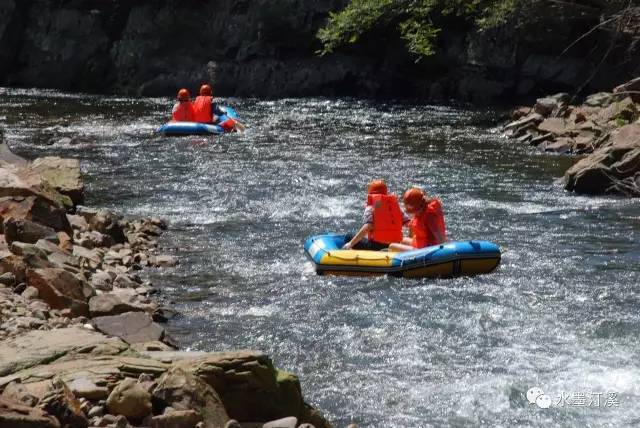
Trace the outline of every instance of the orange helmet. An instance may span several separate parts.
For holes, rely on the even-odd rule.
[[[200,96],[212,96],[212,88],[211,86],[207,84],[203,84],[200,88],[199,93]]]
[[[177,97],[178,101],[189,101],[190,99],[190,94],[188,90],[186,89],[179,89]]]
[[[409,189],[404,193],[403,197],[403,201],[405,205],[405,209],[410,213],[416,212],[420,210],[425,200],[426,196],[422,189],[414,187]]]
[[[368,193],[371,194],[379,194],[386,195],[388,191],[386,184],[383,180],[374,180],[369,183],[368,188]]]

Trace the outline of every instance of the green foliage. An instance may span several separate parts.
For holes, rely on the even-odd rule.
[[[516,0],[497,0],[499,1],[494,1],[491,7],[484,8],[481,14],[477,19],[476,22],[481,29],[487,29],[499,26],[505,24],[513,15],[516,9]]]
[[[605,30],[611,35],[622,35],[633,38],[633,47],[640,41],[640,0],[462,0],[352,0],[342,11],[331,13],[325,27],[319,30],[318,37],[322,44],[321,54],[329,53],[343,45],[355,43],[367,32],[377,29],[397,28],[409,51],[420,57],[432,55],[435,51],[436,40],[440,29],[437,22],[442,22],[441,17],[455,16],[475,25],[479,31],[485,31],[508,23],[515,26],[526,25],[536,26],[536,22],[541,15],[554,16],[560,20],[578,17],[583,20],[598,23],[597,28]]]
[[[617,127],[621,127],[626,125],[630,123],[631,122],[627,119],[621,116],[617,116],[614,120],[616,124]]]
[[[353,0],[340,12],[330,14],[327,25],[318,31],[318,37],[322,44],[321,54],[329,53],[341,46],[357,42],[363,34],[375,28],[395,24],[406,43],[409,51],[419,56],[428,56],[434,53],[434,46],[440,29],[433,22],[433,16],[443,16],[452,15],[474,19],[481,29],[491,28],[505,23],[517,7],[516,2],[524,2],[528,0]]]
[[[434,50],[434,42],[440,29],[436,28],[432,23],[426,23],[418,21],[414,19],[409,19],[399,24],[399,28],[402,36],[406,43],[409,51],[420,56],[429,56],[435,53]]]
[[[323,45],[322,54],[332,52],[337,48],[348,43],[354,43],[358,41],[361,35],[370,30],[387,15],[394,13],[394,0],[352,0],[350,4],[344,9],[337,13],[331,13],[329,17],[329,23],[326,27],[319,30],[318,37]]]

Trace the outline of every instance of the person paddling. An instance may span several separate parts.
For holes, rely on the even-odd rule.
[[[405,192],[403,199],[406,212],[413,215],[409,223],[412,238],[403,238],[402,243],[394,243],[389,246],[389,250],[397,252],[408,251],[412,250],[440,244],[447,241],[444,216],[440,200],[436,198],[428,198],[422,189],[414,187]]]
[[[356,235],[351,238],[343,247],[343,249],[355,249],[372,250],[376,251],[387,248],[389,244],[402,242],[402,226],[410,220],[401,210],[396,195],[388,194],[388,190],[386,184],[383,180],[375,180],[368,184],[367,200],[363,218],[365,222]]]
[[[203,84],[200,88],[199,95],[195,100],[193,104],[194,108],[194,121],[204,123],[217,123],[221,116],[228,114],[225,110],[216,103],[213,97],[213,91],[211,86],[207,84]],[[241,132],[243,132],[245,128],[239,121],[230,118],[218,124],[228,131],[235,129]]]
[[[194,121],[194,111],[193,106],[190,99],[190,92],[186,89],[179,89],[177,97],[177,101],[174,106],[172,112],[172,122],[190,122]]]

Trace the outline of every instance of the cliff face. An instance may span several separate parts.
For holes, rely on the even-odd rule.
[[[218,95],[260,96],[351,95],[374,97],[413,97],[425,99],[456,99],[479,102],[490,102],[560,90],[572,91],[588,80],[608,46],[603,37],[589,37],[565,54],[559,55],[563,49],[596,23],[584,18],[542,17],[529,27],[503,28],[478,34],[468,23],[455,18],[444,18],[438,55],[415,63],[392,28],[380,29],[357,45],[322,58],[314,53],[319,47],[315,35],[330,11],[339,9],[347,0],[178,0],[121,1],[87,0],[0,0],[0,85],[46,87],[104,93],[126,93],[146,95],[172,94],[180,86],[196,87],[204,81],[214,81]],[[614,49],[585,90],[591,91],[610,86],[631,76],[639,63],[634,57],[625,62],[620,53]]]

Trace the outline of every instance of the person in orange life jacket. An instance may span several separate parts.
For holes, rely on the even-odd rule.
[[[414,187],[406,191],[403,197],[403,200],[406,212],[412,215],[409,225],[412,237],[403,239],[401,243],[394,243],[389,246],[390,251],[400,252],[413,250],[443,243],[447,241],[444,217],[440,200],[436,198],[427,198],[426,194],[419,188]]]
[[[219,121],[220,116],[226,115],[226,111],[222,108],[214,101],[212,87],[207,84],[203,84],[200,88],[199,95],[194,102],[194,121],[204,123],[215,123]],[[234,119],[229,119],[219,124],[226,130],[230,131],[237,128],[239,131],[243,131],[244,127],[241,123]]]
[[[383,180],[375,180],[370,183],[368,187],[367,203],[365,208],[363,225],[355,236],[347,236],[348,241],[343,247],[343,249],[355,249],[372,250],[376,251],[387,248],[392,242],[402,242],[402,226],[410,220],[402,211],[395,195],[389,195],[386,184]]]
[[[172,122],[189,122],[194,121],[194,112],[192,103],[191,103],[189,91],[186,89],[180,89],[177,96],[177,101],[173,108],[172,113]]]

